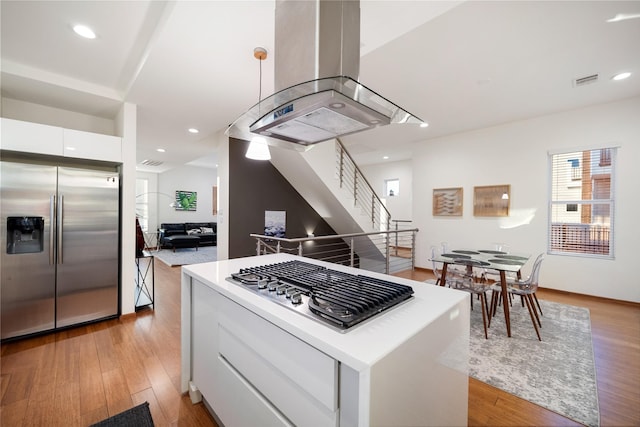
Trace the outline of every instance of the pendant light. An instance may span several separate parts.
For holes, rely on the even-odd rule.
[[[270,153],[267,142],[265,138],[258,136],[253,137],[247,150],[245,156],[250,159],[257,160],[270,160]]]
[[[257,160],[270,160],[271,156],[267,142],[265,138],[258,136],[254,136],[251,140],[250,144],[245,155],[246,158]],[[267,50],[261,47],[256,47],[254,50],[254,57],[259,60],[260,67],[259,68],[259,99],[258,106],[260,105],[261,101],[262,66],[262,61],[267,58]]]

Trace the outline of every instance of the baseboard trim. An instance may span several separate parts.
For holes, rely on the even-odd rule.
[[[137,313],[135,312],[131,313],[129,313],[120,315],[119,320],[124,321],[134,320],[137,316]]]

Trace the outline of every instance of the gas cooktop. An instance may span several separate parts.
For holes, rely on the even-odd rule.
[[[305,316],[325,323],[342,332],[366,320],[411,298],[414,292],[410,286],[362,275],[354,275],[298,260],[241,269],[226,279],[272,301],[295,311]]]

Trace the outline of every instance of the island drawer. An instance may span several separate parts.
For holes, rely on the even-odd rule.
[[[229,299],[222,297],[219,315],[219,356],[251,384],[291,420],[296,424],[308,422],[312,419],[325,420],[317,425],[335,425],[338,407],[338,362],[324,353],[311,346]]]

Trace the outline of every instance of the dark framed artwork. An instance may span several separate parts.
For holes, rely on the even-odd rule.
[[[510,201],[510,185],[493,185],[491,186],[478,186],[474,187],[474,216],[494,217],[509,216]]]
[[[456,188],[449,188],[433,189],[433,216],[462,216],[463,210],[463,189],[461,186]]]
[[[175,206],[175,211],[197,211],[197,192],[185,191],[176,191]]]

